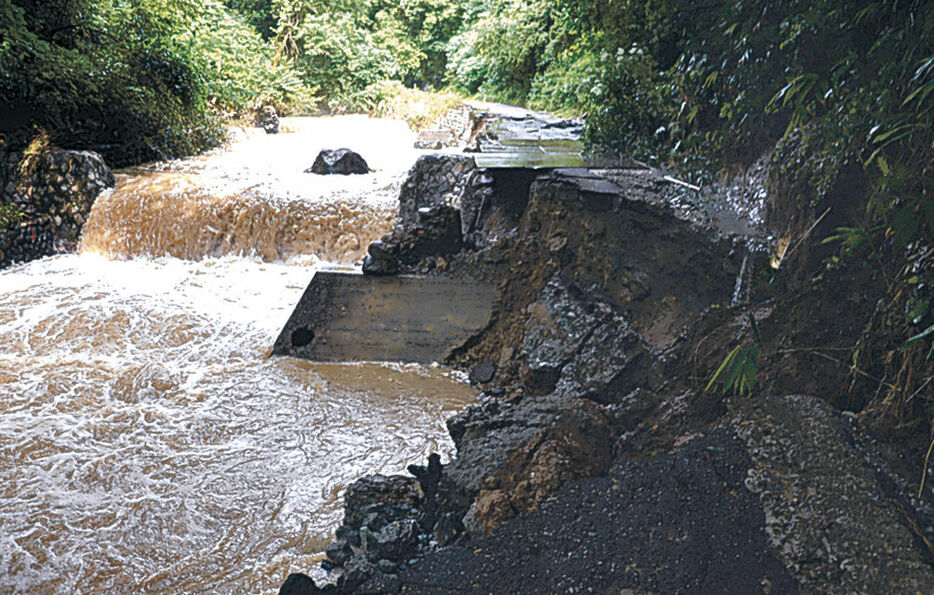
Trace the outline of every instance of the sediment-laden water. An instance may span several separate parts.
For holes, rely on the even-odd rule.
[[[247,130],[232,148],[206,157],[120,172],[117,190],[98,201],[79,254],[54,257],[0,271],[0,592],[260,592],[274,590],[290,571],[307,570],[317,561],[340,517],[341,489],[363,473],[400,471],[432,452],[452,449],[442,421],[473,400],[473,390],[438,369],[415,366],[365,364],[321,365],[266,354],[321,258],[352,263],[390,222],[400,178],[414,159],[409,133],[399,124],[351,118],[285,122],[298,132],[269,138]],[[302,173],[322,146],[359,148],[376,172],[370,176],[325,178]]]

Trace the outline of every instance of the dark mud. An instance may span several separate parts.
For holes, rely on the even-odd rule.
[[[618,461],[604,477],[569,482],[538,510],[523,514],[486,537],[426,555],[419,563],[400,572],[395,580],[373,581],[362,586],[361,591],[432,593],[562,593],[585,592],[618,593],[628,589],[635,593],[797,593],[795,582],[769,549],[764,528],[764,516],[755,497],[742,485],[751,462],[740,444],[724,431],[694,440],[674,455],[661,454],[644,463]]]

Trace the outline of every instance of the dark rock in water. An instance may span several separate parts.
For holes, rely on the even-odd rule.
[[[391,515],[397,514],[399,509],[406,509],[417,510],[421,503],[423,497],[416,478],[400,476],[368,475],[354,482],[346,492],[344,500],[344,525],[354,529],[360,529],[368,515],[384,511]]]
[[[350,174],[366,174],[371,171],[366,161],[357,153],[345,148],[333,150],[326,149],[321,151],[311,167],[304,172],[307,173],[313,173],[322,175],[335,174],[349,175]]]
[[[419,518],[422,513],[420,505],[423,498],[416,479],[402,476],[371,475],[362,478],[350,486],[345,496],[345,523],[336,530],[336,540],[329,545],[326,551],[328,559],[338,566],[342,566],[349,588],[367,578],[378,568],[374,565],[379,561],[386,559],[397,562],[408,557],[417,545],[420,532]]]
[[[487,360],[473,367],[469,372],[468,377],[471,384],[484,384],[490,382],[494,377],[496,369],[496,365],[491,361]]]
[[[363,271],[365,274],[378,275],[393,275],[399,273],[398,251],[399,253],[398,245],[382,241],[378,241],[370,244],[368,248],[368,253],[365,258],[363,264]]]
[[[294,573],[289,575],[278,591],[279,595],[314,595],[320,593],[326,593],[334,591],[333,587],[319,588],[309,576],[299,573]]]
[[[321,561],[320,565],[321,569],[326,572],[330,572],[335,569],[337,565],[329,559],[326,558]]]
[[[263,107],[258,119],[259,120],[259,124],[267,134],[278,134],[280,130],[279,119],[274,106],[268,105]]]
[[[371,505],[365,509],[366,513],[361,527],[361,531],[365,527],[372,532],[376,532],[380,531],[385,527],[397,521],[418,517],[420,513],[420,509],[414,506],[408,504],[394,503],[380,503]]]

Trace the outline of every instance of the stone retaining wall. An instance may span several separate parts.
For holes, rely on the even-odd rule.
[[[83,226],[98,195],[115,184],[113,173],[97,153],[82,151],[54,150],[33,158],[31,163],[23,167],[21,153],[0,153],[0,204],[12,204],[22,215],[22,219],[11,227],[0,231],[0,269],[15,263],[24,262],[59,253],[72,251],[76,248]]]

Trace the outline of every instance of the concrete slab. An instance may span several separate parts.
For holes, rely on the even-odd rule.
[[[450,353],[488,325],[497,291],[494,286],[468,281],[410,276],[379,277],[344,271],[319,271],[314,276],[273,347],[273,355],[286,355],[318,361],[390,361],[428,363],[445,360]]]

